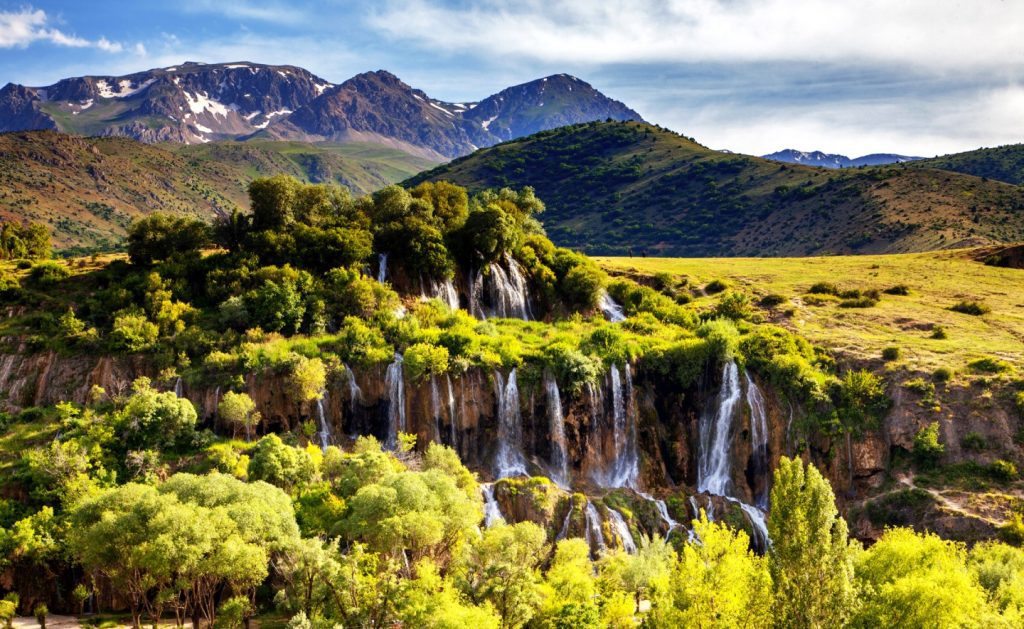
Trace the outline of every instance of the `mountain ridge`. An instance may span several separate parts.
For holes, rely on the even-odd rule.
[[[508,139],[567,124],[603,119],[642,119],[637,112],[608,97],[580,79],[561,73],[507,88],[476,103],[449,103],[435,99],[384,70],[364,72],[336,85],[298,66],[240,62],[209,64],[192,62],[117,76],[93,75],[65,78],[49,86],[33,87],[9,83],[0,89],[0,132],[52,129],[85,136],[123,136],[149,143],[164,142],[195,144],[221,140],[261,139],[379,143],[436,161],[451,159]]]
[[[854,158],[850,158],[841,154],[832,154],[819,151],[802,151],[795,149],[784,149],[773,153],[760,156],[765,159],[782,162],[829,168],[853,168],[863,166],[875,166],[909,162],[926,159],[922,157],[900,155],[891,153],[873,153]]]

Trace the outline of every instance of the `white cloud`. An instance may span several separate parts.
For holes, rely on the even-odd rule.
[[[1021,66],[1024,62],[1024,2],[956,2],[949,0],[860,0],[853,2],[825,0],[527,0],[513,4],[492,0],[480,0],[453,8],[422,0],[391,0],[368,19],[373,28],[397,39],[418,40],[436,50],[516,57],[571,64],[722,61],[727,62],[759,62],[789,60],[838,62],[865,61],[895,65],[908,64],[943,71],[949,68]]]
[[[60,30],[49,26],[50,21],[45,11],[29,7],[14,11],[0,11],[0,48],[24,48],[36,42],[48,42],[59,46],[79,48],[93,48],[112,53],[120,53],[125,49],[123,44],[110,41],[104,37],[94,41],[67,34]]]
[[[256,2],[245,0],[188,0],[181,6],[187,11],[195,13],[207,13],[220,15],[229,18],[241,20],[250,20],[275,24],[288,24],[292,25],[307,22],[308,16],[296,3]]]

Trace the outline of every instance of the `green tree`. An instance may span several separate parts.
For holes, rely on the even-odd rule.
[[[546,535],[543,529],[530,522],[522,522],[514,525],[502,525],[485,530],[480,538],[471,543],[460,572],[463,590],[476,605],[490,603],[501,618],[503,628],[514,628],[523,626],[536,614],[541,604],[541,577],[538,569],[542,558]]]
[[[231,390],[223,395],[218,404],[217,411],[219,418],[244,428],[247,442],[250,440],[252,427],[260,422],[261,416],[256,410],[256,405],[247,393],[237,393]]]
[[[210,244],[212,234],[210,226],[206,223],[189,217],[174,215],[162,212],[156,212],[133,222],[128,231],[128,253],[131,263],[142,266],[149,266],[156,262],[176,257],[182,258],[197,257],[202,249]]]
[[[178,397],[172,392],[159,392],[153,389],[148,378],[140,377],[133,384],[132,394],[117,415],[116,424],[123,445],[129,450],[160,449],[169,447],[193,434],[198,418],[195,408],[188,399]]]
[[[252,214],[252,224],[254,229],[259,231],[272,230],[278,230],[291,224],[294,219],[294,206],[299,187],[299,182],[293,178],[286,175],[277,175],[272,177],[254,179],[250,184],[248,190]]]
[[[109,338],[112,349],[130,353],[137,353],[147,351],[156,345],[159,335],[159,329],[157,325],[151,322],[142,314],[124,311],[116,315]]]
[[[801,460],[783,457],[774,474],[768,528],[772,543],[768,556],[774,594],[773,616],[775,625],[786,627],[818,627],[839,626],[845,622],[853,607],[855,596],[853,577],[852,544],[848,539],[846,521],[838,514],[833,493],[828,482],[812,464],[805,467]]]
[[[315,466],[309,454],[304,450],[284,444],[276,434],[268,434],[258,441],[252,451],[247,473],[251,480],[261,480],[286,489],[311,481],[315,473]]]

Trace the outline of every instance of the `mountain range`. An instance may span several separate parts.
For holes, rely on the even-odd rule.
[[[562,73],[511,87],[478,102],[450,103],[434,99],[384,70],[363,73],[336,85],[296,66],[276,66],[244,62],[209,64],[187,62],[180,65],[119,76],[88,76],[67,78],[45,88],[8,84],[0,90],[0,131],[54,130],[88,136],[123,136],[149,143],[166,141],[193,145],[221,140],[276,139],[309,142],[367,142],[381,144],[438,162],[513,138],[564,125],[595,120],[642,120],[639,114],[622,103],[609,98],[579,79]]]
[[[886,153],[879,153],[866,155],[852,159],[844,155],[825,153],[821,151],[801,151],[793,149],[786,149],[777,152],[761,156],[768,160],[829,168],[847,168],[865,166],[874,166],[915,161],[924,158]]]

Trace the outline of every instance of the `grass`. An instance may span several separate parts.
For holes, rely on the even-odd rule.
[[[857,359],[877,360],[886,347],[898,347],[905,366],[930,374],[941,367],[960,372],[972,361],[994,357],[1019,367],[1024,365],[1024,292],[1019,288],[1024,280],[1024,271],[987,266],[971,259],[970,249],[916,254],[790,258],[623,258],[599,257],[595,259],[609,272],[650,277],[662,272],[686,277],[693,286],[720,279],[758,299],[768,295],[780,295],[790,300],[793,316],[775,315],[777,323],[805,335],[810,341]],[[897,285],[908,287],[908,295],[885,295],[871,308],[838,308],[835,300],[808,299],[808,290],[815,284],[835,283],[841,289],[880,290]],[[961,301],[982,301],[992,310],[984,316],[971,316],[948,309]],[[696,303],[710,308],[718,298],[698,297]],[[931,338],[934,326],[941,326],[947,338]]]

